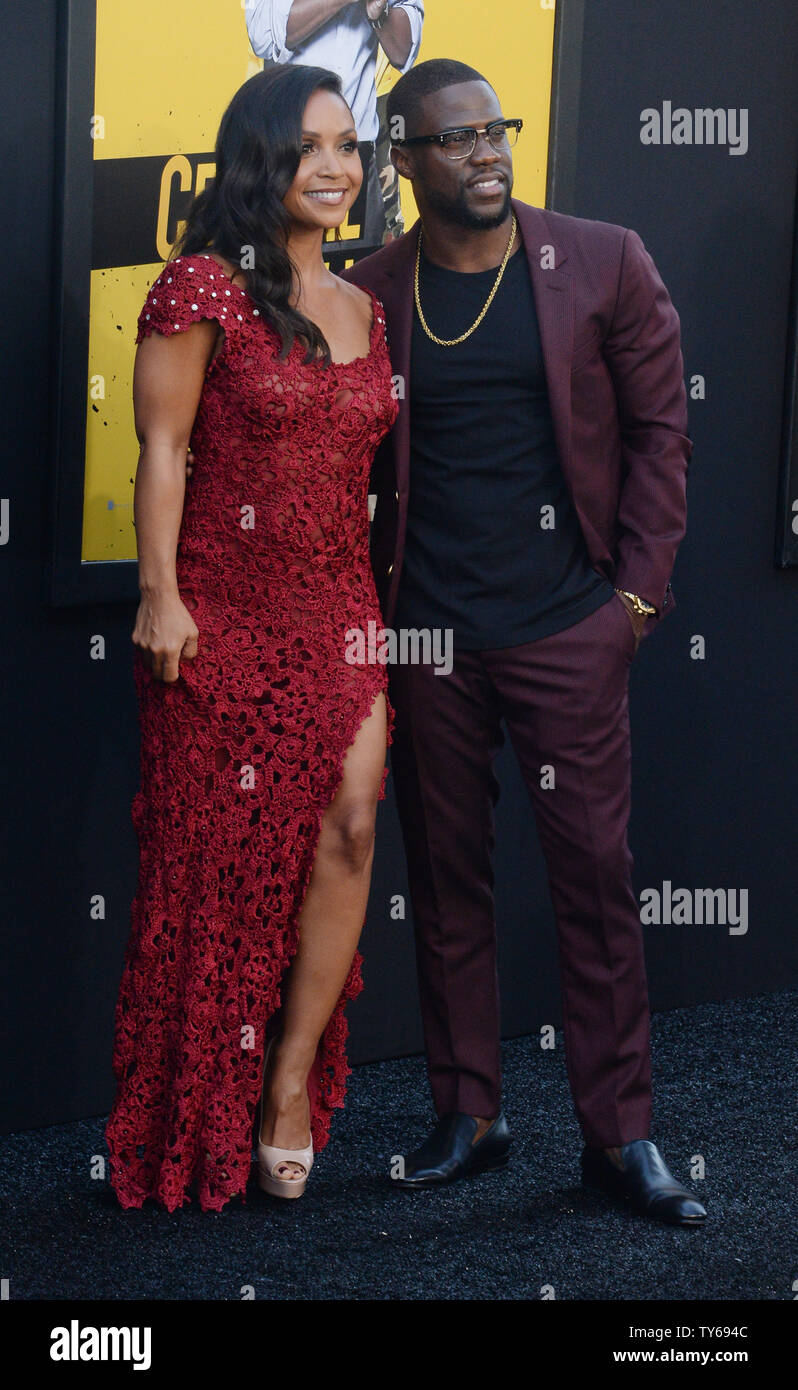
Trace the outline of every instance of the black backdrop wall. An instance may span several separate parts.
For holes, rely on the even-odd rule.
[[[798,572],[775,570],[772,560],[798,150],[798,12],[791,0],[771,0],[764,6],[725,0],[592,3],[585,10],[578,162],[565,211],[635,227],[655,258],[682,318],[686,377],[704,376],[707,399],[691,403],[690,521],[674,576],[677,610],[642,647],[632,671],[634,790],[631,833],[637,887],[748,890],[748,931],[734,936],[722,925],[654,925],[645,927],[652,1005],[665,1008],[798,984],[795,789],[798,784],[796,612]],[[51,461],[48,376],[51,339],[56,0],[28,0],[9,9],[4,20],[0,114],[4,151],[2,496],[10,498],[10,535],[0,554],[6,672],[3,712],[6,844],[2,960],[11,1002],[4,1010],[2,1127],[11,1130],[104,1113],[112,1099],[111,1023],[137,868],[129,805],[137,784],[138,733],[131,670],[132,606],[53,610],[44,604],[41,576],[49,542],[46,521]],[[499,762],[503,793],[498,812],[497,893],[505,1032],[516,1035],[559,1020],[555,941],[540,855],[520,779],[506,748]],[[391,800],[381,807],[374,884],[364,945],[367,988],[351,1012],[354,1062],[420,1049],[410,920],[393,920],[389,900],[407,891],[397,823]],[[644,147],[639,141],[640,111],[667,99],[687,107],[747,108],[750,122],[748,153],[733,157],[722,146]],[[100,632],[107,641],[107,660],[89,659],[90,638]],[[90,919],[90,898],[100,892],[107,901],[105,921]],[[705,660],[690,658],[693,634],[706,638]]]

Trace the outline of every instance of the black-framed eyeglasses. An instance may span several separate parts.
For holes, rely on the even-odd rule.
[[[404,139],[394,139],[393,144],[401,145],[439,144],[447,156],[452,159],[467,159],[473,152],[476,146],[478,136],[484,134],[493,148],[499,151],[514,146],[524,122],[519,118],[510,119],[500,118],[480,128],[459,128],[428,135],[417,136]]]

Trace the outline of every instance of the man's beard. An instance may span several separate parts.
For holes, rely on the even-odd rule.
[[[468,206],[464,188],[456,199],[450,199],[439,195],[434,187],[428,186],[425,190],[428,203],[446,222],[472,230],[486,230],[497,226],[504,222],[511,210],[511,199],[512,184],[509,180],[505,187],[505,196],[498,211],[481,213]]]

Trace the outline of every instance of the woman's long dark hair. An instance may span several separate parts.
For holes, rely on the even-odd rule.
[[[318,327],[289,303],[293,287],[292,264],[285,247],[291,220],[282,200],[293,181],[301,158],[303,113],[310,95],[320,88],[342,95],[340,77],[326,69],[312,66],[271,63],[240,86],[222,117],[217,138],[215,179],[192,201],[184,230],[169,259],[201,253],[211,248],[237,266],[248,248],[252,266],[246,266],[247,291],[268,324],[281,336],[280,360],[285,358],[297,338],[307,346],[305,361],[319,359],[327,366],[332,362],[329,346]]]

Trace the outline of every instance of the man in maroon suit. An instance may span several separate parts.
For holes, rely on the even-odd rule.
[[[584,1141],[582,1179],[667,1222],[698,1225],[706,1211],[670,1174],[649,1135],[651,1103],[648,1002],[641,927],[627,840],[630,794],[629,668],[640,641],[673,607],[670,576],[685,524],[685,484],[690,452],[678,315],[640,237],[631,229],[542,210],[512,197],[511,151],[521,122],[504,117],[494,90],[476,70],[448,59],[418,64],[393,87],[387,107],[396,168],[411,181],[420,219],[402,238],[344,271],[344,278],[373,289],[384,303],[393,370],[400,383],[400,414],[375,460],[372,555],[386,626],[451,631],[455,645],[452,670],[444,676],[430,664],[395,665],[389,678],[396,715],[392,769],[409,870],[428,1070],[438,1123],[395,1181],[406,1189],[429,1187],[507,1162],[510,1139],[502,1110],[492,863],[495,755],[507,726],[533,804],[558,928],[567,1071]]]

